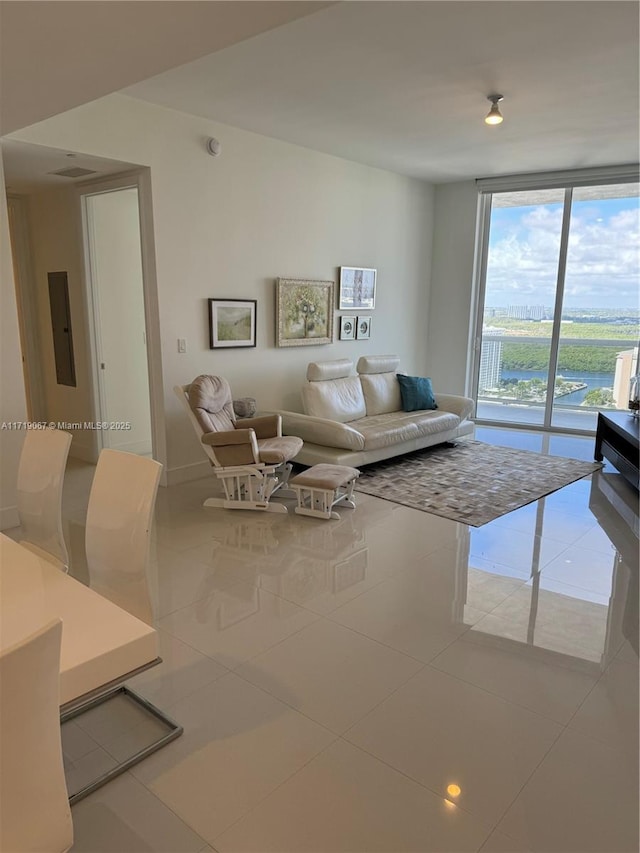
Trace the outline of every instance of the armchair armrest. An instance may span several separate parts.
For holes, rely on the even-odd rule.
[[[236,420],[236,429],[253,429],[258,439],[277,437],[282,436],[282,418],[277,414],[270,414],[252,418],[240,419]]]
[[[473,416],[476,402],[472,399],[464,396],[447,394],[442,394],[436,393],[435,396],[438,408],[448,412],[452,412],[460,417],[461,421]]]
[[[202,443],[211,448],[214,464],[218,467],[258,464],[260,460],[256,435],[254,429],[236,429],[226,431],[205,433],[201,438]]]
[[[305,442],[313,443],[325,446],[351,450],[364,450],[364,436],[356,429],[349,425],[328,419],[298,413],[281,411],[284,434],[297,436]]]

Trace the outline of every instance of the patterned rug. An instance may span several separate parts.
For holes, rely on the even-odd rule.
[[[534,452],[496,446],[473,440],[465,440],[454,446],[444,445],[364,466],[355,490],[456,521],[477,527],[553,492],[601,468],[601,463],[591,463],[563,457],[541,455]]]

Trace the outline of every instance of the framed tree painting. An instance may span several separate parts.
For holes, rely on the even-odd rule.
[[[303,280],[278,278],[276,282],[276,343],[278,347],[285,347],[330,344],[333,340],[334,281]]]

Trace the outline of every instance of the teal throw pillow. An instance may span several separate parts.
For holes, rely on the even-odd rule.
[[[397,374],[397,378],[400,385],[401,396],[404,411],[408,412],[422,410],[437,409],[437,406],[430,379],[422,377],[415,377]]]

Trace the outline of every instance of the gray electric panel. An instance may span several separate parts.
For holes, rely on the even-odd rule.
[[[69,297],[68,278],[66,271],[47,273],[48,283],[57,383],[75,387],[76,381]]]

